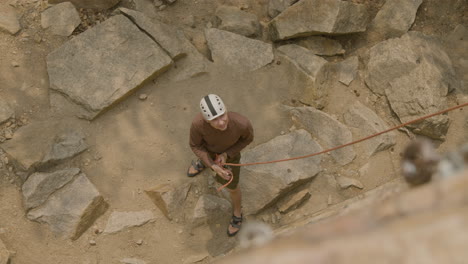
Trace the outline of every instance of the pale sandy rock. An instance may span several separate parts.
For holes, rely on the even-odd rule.
[[[335,178],[339,186],[343,189],[349,188],[349,187],[353,186],[360,189],[363,189],[364,187],[363,185],[359,180],[351,178],[338,175]]]
[[[303,203],[310,198],[311,194],[308,190],[304,190],[299,192],[298,192],[280,201],[277,206],[278,206],[278,210],[282,213],[287,213],[295,209]]]
[[[121,260],[120,259],[120,263],[125,264],[146,264],[147,262],[140,259],[134,258],[125,258]]]
[[[3,243],[1,239],[0,240],[0,264],[9,264],[10,262],[10,253],[7,249]]]
[[[261,41],[252,39],[226,31],[212,28],[207,30],[206,28],[205,35],[215,63],[222,63],[230,66],[239,71],[253,71],[262,67],[272,62],[274,57],[272,45]]]
[[[13,8],[7,5],[4,5],[0,6],[0,31],[6,32],[13,35],[19,32],[21,28],[16,12]]]
[[[69,2],[64,2],[51,7],[45,10],[41,15],[41,24],[42,28],[50,30],[53,34],[63,36],[70,36],[72,33],[81,22],[81,20],[77,11],[73,4]]]
[[[147,223],[156,219],[152,211],[148,210],[143,211],[125,212],[113,212],[110,216],[108,220],[107,224],[103,232],[106,234],[116,233],[131,227],[136,227],[141,226]]]
[[[352,56],[343,61],[336,64],[337,69],[338,73],[338,80],[342,83],[348,86],[356,77],[358,71],[359,61],[357,56]]]
[[[362,32],[366,30],[369,19],[369,14],[365,5],[352,3],[348,1],[334,0],[302,0],[290,7],[273,19],[270,23],[270,29],[272,40],[281,40],[313,35],[332,34],[342,34]]]
[[[292,60],[308,74],[316,81],[317,76],[322,68],[327,62],[326,60],[320,57],[315,55],[309,50],[303,47],[293,44],[287,44],[289,45],[284,45],[277,48],[277,50],[281,52],[286,56]]]
[[[232,6],[228,6],[222,5],[217,8],[215,14],[216,18],[214,22],[214,26],[219,29],[224,30],[238,34],[248,37],[253,36],[257,36],[260,31],[260,25],[257,16],[253,14],[243,11],[236,7]]]
[[[14,112],[12,108],[10,107],[9,103],[4,100],[5,99],[0,98],[0,124],[2,124],[8,121],[9,119],[14,117]]]

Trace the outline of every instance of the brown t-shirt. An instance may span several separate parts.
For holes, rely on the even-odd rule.
[[[207,166],[212,166],[214,162],[210,155],[215,153],[220,154],[224,152],[230,157],[236,156],[244,148],[253,141],[254,136],[252,127],[249,120],[245,117],[235,112],[228,112],[229,123],[225,131],[221,131],[216,129],[203,119],[201,112],[193,119],[190,131],[190,146],[195,155],[201,159]]]

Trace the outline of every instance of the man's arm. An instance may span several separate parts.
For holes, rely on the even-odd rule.
[[[191,148],[194,153],[206,166],[210,167],[214,164],[215,164],[205,147],[203,145],[203,138],[199,130],[194,123],[191,127],[190,130],[190,135],[189,144]]]
[[[246,121],[242,129],[242,133],[238,141],[226,151],[226,153],[229,157],[233,157],[237,155],[243,149],[253,141],[254,137],[253,127],[252,126],[249,120],[246,119]]]

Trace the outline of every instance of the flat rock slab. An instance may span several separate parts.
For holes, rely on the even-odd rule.
[[[168,184],[160,184],[153,187],[145,191],[145,192],[166,217],[170,220],[174,218],[180,213],[186,199],[189,191],[191,187],[191,183],[186,183],[175,188]]]
[[[302,124],[307,131],[308,131],[321,142],[323,147],[327,148],[331,148],[351,142],[353,140],[351,131],[343,124],[328,114],[311,107],[289,107],[291,113],[296,120]],[[351,162],[356,156],[354,149],[351,145],[347,147],[330,152],[332,157],[341,165],[345,165]]]
[[[50,173],[35,173],[30,176],[26,182],[22,185],[23,203],[26,211],[31,209],[37,207],[42,204],[56,191],[60,189],[71,181],[74,177],[80,173],[80,169],[76,168],[71,168],[69,169],[60,170]]]
[[[344,55],[345,51],[340,43],[336,40],[320,36],[309,36],[309,37],[298,39],[295,43],[298,45],[306,48],[313,52],[314,54],[323,56],[327,56]]]
[[[366,30],[369,20],[369,14],[365,5],[357,4],[348,1],[332,0],[302,0],[287,9],[270,22],[270,26],[271,36],[273,40],[281,40],[313,35],[319,35],[328,34],[330,35],[363,32]]]
[[[0,124],[4,123],[9,120],[9,119],[14,117],[14,112],[13,110],[8,103],[4,99],[0,98]]]
[[[9,33],[13,35],[20,31],[21,27],[16,13],[14,9],[7,5],[3,5],[5,6],[0,6],[0,33],[1,31]]]
[[[261,41],[255,40],[236,34],[226,31],[212,28],[206,30],[205,34],[214,62],[218,63],[219,62],[231,66],[240,71],[253,71],[262,67],[272,62],[274,58],[272,45]]]
[[[216,19],[215,22],[215,26],[219,29],[224,30],[248,37],[255,36],[259,35],[260,29],[260,25],[257,16],[254,14],[243,11],[236,7],[223,5],[217,8],[215,14]]]
[[[48,0],[49,5],[50,4],[56,4],[64,2],[70,2],[74,4],[77,8],[94,9],[107,9],[112,7],[116,5],[121,0]]]
[[[368,108],[358,101],[354,102],[343,116],[347,126],[355,129],[359,138],[363,138],[390,128],[388,126],[375,112]],[[395,132],[389,132],[382,135],[372,138],[360,143],[365,147],[368,156],[370,156],[380,151],[387,149],[396,144],[395,136]]]
[[[165,71],[172,65],[172,60],[149,36],[144,33],[133,23],[123,15],[117,15],[75,37],[47,56],[47,65],[50,84],[50,88],[64,94],[74,102],[80,105],[89,112],[84,118],[93,119],[100,113],[108,108],[117,101],[122,99],[149,79],[153,78]]]
[[[87,149],[87,145],[84,141],[84,134],[69,121],[51,121],[35,122],[22,127],[15,132],[15,137],[11,140],[7,141],[1,145],[2,148],[10,158],[18,171],[28,172],[24,176],[26,177],[31,173],[38,169],[44,169],[74,157]],[[24,177],[22,181],[27,180]],[[31,151],[32,148],[36,151]]]
[[[72,33],[81,22],[81,20],[77,11],[73,4],[69,2],[64,2],[47,9],[41,14],[41,24],[42,28],[47,29],[48,27],[53,34],[63,36],[70,36]]]
[[[306,48],[293,44],[287,44],[289,45],[284,45],[277,48],[277,50],[281,52],[286,56],[295,62],[303,70],[308,74],[315,80],[319,72],[322,68],[327,62],[326,60],[318,56],[314,55],[311,51]]]
[[[242,167],[240,184],[244,197],[250,197],[243,200],[243,210],[245,215],[256,214],[261,210],[273,204],[274,202],[294,188],[310,180],[320,172],[321,157],[317,156],[309,158],[277,163]],[[277,137],[269,141],[243,153],[241,163],[245,163],[283,159],[305,155],[321,151],[323,149],[312,138],[310,134],[305,130],[301,129],[282,136]]]
[[[84,173],[80,173],[74,177],[72,181],[50,195],[44,203],[30,210],[27,214],[28,219],[42,223],[48,224],[52,231],[60,235],[62,235],[74,240],[78,238],[93,224],[95,220],[107,210],[108,205],[95,187],[88,179]]]
[[[148,210],[143,211],[131,212],[113,212],[109,218],[108,222],[104,230],[104,233],[109,234],[116,233],[123,230],[128,229],[126,228],[141,226],[147,223],[156,219],[152,211]]]

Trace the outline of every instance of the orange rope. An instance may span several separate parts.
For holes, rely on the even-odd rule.
[[[325,150],[320,152],[302,156],[294,157],[286,159],[275,160],[271,161],[247,163],[243,164],[226,163],[223,165],[238,166],[247,166],[265,164],[275,163],[293,160],[301,159],[310,157],[318,155],[332,151],[352,145],[366,140],[380,135],[391,131],[408,125],[422,120],[454,110],[463,107],[468,106],[468,103],[463,103],[465,104],[458,105],[432,114],[421,117],[394,127],[377,133],[355,141],[342,145]]]

